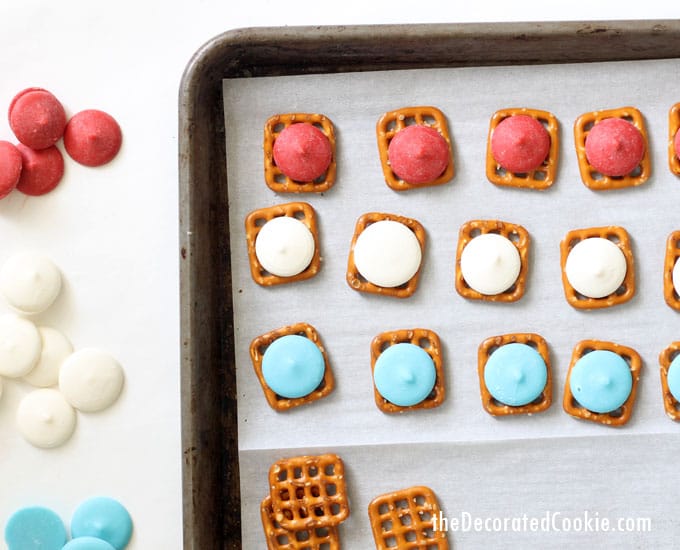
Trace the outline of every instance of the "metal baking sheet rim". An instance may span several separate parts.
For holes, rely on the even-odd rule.
[[[225,134],[221,87],[223,78],[362,71],[393,69],[653,59],[680,57],[680,20],[561,22],[253,28],[224,32],[199,48],[187,65],[179,89],[179,179],[181,330],[181,370],[184,548],[194,550],[241,548],[241,536],[232,305],[231,295],[227,181],[225,158]]]

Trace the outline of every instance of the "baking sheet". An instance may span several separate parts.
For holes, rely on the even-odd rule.
[[[367,460],[389,445],[398,445],[402,453],[381,453],[380,464],[388,472],[386,490],[409,485],[431,469],[431,462],[417,457],[439,449],[471,465],[484,458],[477,453],[459,455],[460,450],[494,445],[519,453],[535,447],[538,462],[558,455],[568,462],[590,459],[592,444],[606,450],[621,445],[631,453],[670,442],[678,427],[664,416],[656,361],[659,352],[677,337],[677,314],[665,305],[661,289],[665,238],[676,226],[674,207],[680,184],[666,169],[667,111],[679,99],[673,79],[658,76],[678,74],[679,60],[660,61],[403,71],[224,80],[224,94],[228,168],[242,492],[247,497],[254,479],[261,478],[259,492],[266,492],[266,468],[273,457],[299,454],[304,448],[343,448]],[[418,219],[426,228],[428,239],[419,289],[412,298],[400,300],[354,292],[345,282],[346,257],[357,217],[368,211],[392,212]],[[638,398],[631,422],[622,431],[574,420],[561,410],[560,402],[572,347],[585,337],[610,340],[636,348],[645,362]],[[380,331],[415,327],[432,328],[442,337],[448,398],[440,408],[403,415],[384,415],[374,405],[369,358],[369,342]],[[547,412],[530,417],[493,419],[481,408],[476,367],[477,345],[490,335],[534,331],[548,339],[553,363],[554,404]],[[448,116],[457,174],[448,185],[401,193],[392,192],[384,183],[377,153],[374,124],[383,112],[408,105],[435,105]],[[300,320],[316,326],[325,344],[336,376],[337,389],[321,402],[281,414],[268,408],[248,356],[248,344],[257,335]],[[631,235],[636,264],[637,296],[627,304],[601,311],[575,311],[564,300],[560,276],[559,241],[569,229],[612,224],[624,226]],[[603,193],[590,192],[580,181],[572,137],[572,122],[585,111],[635,105],[646,118],[652,155],[652,178],[639,188]],[[454,291],[454,267],[458,228],[469,219],[502,219],[524,225],[532,236],[527,294],[516,304],[498,304],[464,300]],[[262,128],[269,115],[288,112],[322,112],[334,122],[338,141],[338,175],[335,187],[322,195],[276,195],[263,183]],[[318,213],[323,264],[320,274],[307,282],[270,288],[259,287],[250,278],[242,220],[253,209],[301,199],[311,203]],[[556,185],[543,193],[495,187],[485,179],[484,164],[489,118],[497,109],[519,106],[549,110],[561,123],[560,160]],[[244,548],[261,544],[256,502],[243,498]],[[352,486],[352,498],[365,503],[382,490],[366,477]],[[431,481],[445,508],[457,489],[445,474]],[[494,511],[531,502],[538,488],[523,486],[512,502],[495,503]],[[365,529],[346,529],[348,547],[367,547],[370,536]],[[645,484],[671,471],[660,460],[643,480]],[[588,483],[575,482],[584,496],[592,491]],[[639,488],[633,482],[623,490],[630,498]],[[505,482],[505,486],[520,488],[517,478]]]

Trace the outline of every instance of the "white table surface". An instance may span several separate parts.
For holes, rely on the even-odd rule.
[[[47,88],[61,99],[69,115],[86,108],[101,108],[118,119],[124,134],[124,146],[113,164],[97,169],[83,168],[66,157],[66,176],[58,189],[45,197],[31,198],[16,193],[0,202],[0,263],[17,250],[36,249],[50,256],[63,270],[67,284],[59,302],[35,321],[64,330],[76,347],[95,346],[110,350],[126,368],[126,386],[118,404],[103,413],[79,416],[75,436],[59,450],[33,449],[17,432],[14,419],[18,402],[31,388],[16,381],[6,381],[0,404],[0,529],[19,507],[38,504],[53,508],[67,524],[77,504],[92,495],[109,495],[125,503],[132,515],[136,530],[129,550],[170,550],[182,548],[182,519],[179,366],[178,193],[177,176],[177,96],[181,74],[193,52],[209,38],[229,29],[250,26],[386,23],[601,19],[649,19],[678,17],[680,9],[671,2],[651,0],[621,10],[621,2],[530,1],[449,2],[421,0],[415,14],[411,2],[344,0],[341,9],[330,3],[303,1],[235,0],[122,0],[109,4],[84,0],[0,0],[0,113],[4,113],[16,92],[32,85]],[[15,141],[4,115],[0,117],[0,139]]]

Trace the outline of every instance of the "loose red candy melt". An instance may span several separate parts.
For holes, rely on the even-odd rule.
[[[28,88],[15,96],[10,105],[8,116],[11,129],[21,143],[35,150],[45,149],[53,145],[62,137],[66,123],[66,115],[63,107],[56,97],[48,91],[40,88]]]
[[[408,126],[397,132],[390,142],[388,149],[388,157],[392,171],[400,178],[409,184],[424,184],[434,182],[446,169],[449,162],[449,148],[447,142],[436,129],[421,125]]]
[[[597,171],[606,176],[625,176],[634,170],[640,163],[644,155],[645,145],[642,134],[632,123],[620,118],[607,118],[594,125],[587,135],[585,142],[585,150],[588,163]]]
[[[279,169],[292,180],[300,182],[311,182],[323,175],[327,171],[332,159],[332,148],[330,142],[324,133],[312,124],[306,123],[296,123],[288,126],[277,136],[273,146],[273,153],[274,161]]]
[[[105,112],[97,110],[84,110],[73,116],[67,124],[64,135],[64,146],[69,155],[77,162],[85,166],[94,167],[103,165],[111,161],[119,151],[122,143],[122,134],[119,126],[115,119]]]
[[[13,144],[6,141],[0,141],[0,198],[7,196],[16,186],[19,180],[22,170],[22,157],[20,151]]]
[[[17,147],[21,155],[23,167],[16,188],[23,193],[27,195],[36,196],[43,195],[53,190],[59,183],[64,173],[64,163],[62,153],[54,146],[40,150],[34,150],[20,143]]]
[[[504,119],[495,127],[491,139],[491,148],[494,159],[502,168],[514,173],[525,173],[536,169],[541,166],[548,155],[550,148],[550,137],[546,129],[539,121],[528,115],[515,115]]]

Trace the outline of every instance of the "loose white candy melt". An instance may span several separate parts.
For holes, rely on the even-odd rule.
[[[486,233],[473,238],[464,248],[461,254],[460,263],[461,272],[466,283],[474,290],[484,295],[496,295],[504,292],[510,288],[516,281],[521,269],[521,258],[517,247],[508,239],[501,235],[493,233]]]
[[[60,271],[51,260],[39,254],[28,252],[14,255],[8,259],[0,269],[0,291],[11,307],[21,312],[30,314],[39,313],[46,310],[55,300],[60,293],[62,281]]]
[[[63,362],[69,355],[73,353],[73,347],[71,343],[64,334],[57,330],[49,327],[38,327],[42,343],[42,348],[37,365],[28,374],[24,376],[24,380],[33,385],[39,387],[50,387],[56,385],[58,382],[60,368]]]
[[[32,322],[12,314],[0,315],[0,375],[12,378],[17,378],[27,375],[36,365],[40,356],[42,344],[39,331]]]
[[[315,244],[313,235],[307,226],[295,217],[282,216],[272,219],[263,225],[257,235],[255,245],[255,253],[258,260],[264,269],[273,275],[281,277],[289,277],[297,275],[306,269],[312,260],[315,252]]]
[[[27,441],[33,445],[42,448],[53,448],[59,446],[68,440],[73,434],[76,423],[76,413],[60,392],[54,389],[40,389],[27,394],[20,403],[17,413],[16,420],[20,432]]]
[[[577,243],[570,251],[565,264],[565,274],[571,286],[580,294],[589,298],[602,298],[614,293],[621,285],[625,278],[627,270],[626,259],[621,249],[614,243],[606,238],[594,237],[585,239]]]
[[[418,272],[422,258],[422,252],[420,244],[415,234],[408,227],[401,223],[389,220],[381,220],[370,225],[361,232],[356,241],[353,250],[355,267],[366,280],[375,285],[386,288],[393,288],[405,284]]]
[[[73,353],[62,363],[59,375],[59,388],[68,402],[77,409],[83,412],[95,412],[103,410],[113,404],[119,396],[123,386],[124,378],[123,370],[118,362],[107,352],[93,348],[84,348]]]

